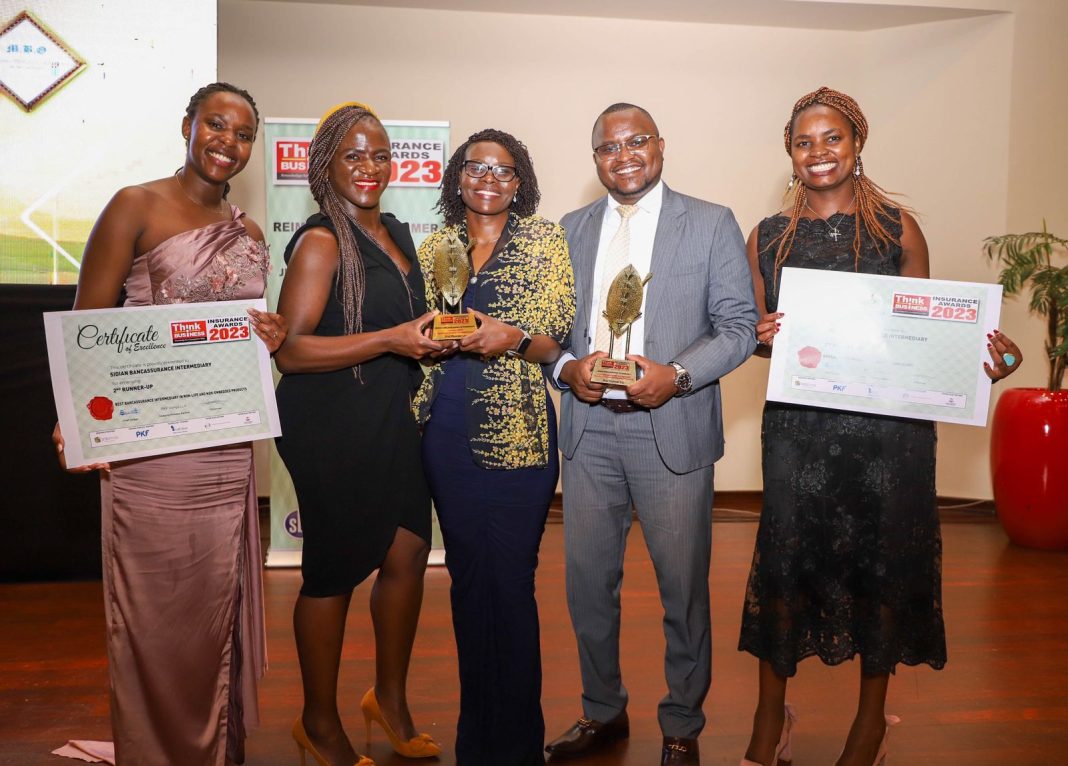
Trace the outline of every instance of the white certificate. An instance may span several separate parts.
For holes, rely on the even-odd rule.
[[[783,267],[777,310],[785,314],[773,345],[767,395],[768,400],[851,411],[982,426],[986,424],[991,384],[982,363],[989,360],[987,335],[998,326],[1002,292],[1001,285],[922,279]]]
[[[267,310],[264,299],[44,313],[51,378],[68,468],[276,437],[281,433],[267,348],[252,331],[246,309]]]

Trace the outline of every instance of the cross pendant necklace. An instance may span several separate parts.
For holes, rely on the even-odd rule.
[[[842,235],[839,230],[839,228],[846,218],[850,209],[855,201],[856,195],[854,196],[846,207],[844,212],[835,213],[825,219],[817,213],[806,201],[805,206],[810,212],[825,223],[829,229],[828,235],[833,241],[837,242]],[[836,215],[842,215],[837,224],[832,224],[831,220]]]

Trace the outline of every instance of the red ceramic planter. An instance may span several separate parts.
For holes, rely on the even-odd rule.
[[[1004,391],[997,403],[993,420],[990,451],[994,496],[998,516],[1010,540],[1019,545],[1037,548],[1063,550],[1068,549],[1068,391],[1053,392],[1037,388],[1014,388]]]

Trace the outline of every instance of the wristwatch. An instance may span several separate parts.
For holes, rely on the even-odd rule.
[[[511,357],[523,357],[532,341],[530,334],[521,329],[523,336],[514,349],[507,349],[506,354]]]
[[[677,396],[688,394],[692,388],[692,379],[690,373],[678,362],[673,361],[669,363],[676,370],[675,381],[675,385],[678,390]]]

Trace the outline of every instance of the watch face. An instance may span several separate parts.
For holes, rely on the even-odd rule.
[[[510,349],[505,352],[508,356],[519,357],[523,356],[532,342],[532,338],[529,336],[524,336],[515,349]]]

